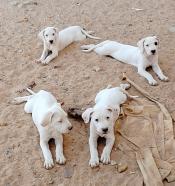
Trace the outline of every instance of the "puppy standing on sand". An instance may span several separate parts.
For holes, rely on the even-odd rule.
[[[97,140],[99,136],[102,137],[106,138],[106,145],[103,150],[100,161],[106,164],[110,163],[110,155],[115,139],[114,131],[114,127],[115,123],[118,118],[120,111],[120,105],[124,103],[127,99],[127,94],[129,97],[128,93],[125,90],[129,88],[131,86],[128,84],[121,84],[120,87],[111,88],[107,88],[103,90],[98,93],[95,99],[95,105],[93,108],[89,108],[85,110],[85,111],[82,115],[82,117],[85,123],[89,123],[90,121],[90,135],[89,140],[90,154],[91,158],[90,159],[89,164],[92,168],[99,165],[99,159],[97,149]]]
[[[61,107],[60,103],[57,103],[57,101],[53,95],[49,92],[42,90],[37,93],[35,93],[29,89],[27,89],[32,95],[28,96],[20,97],[15,98],[14,103],[18,104],[23,102],[27,102],[25,105],[24,109],[26,113],[32,113],[32,117],[35,124],[38,130],[40,137],[40,145],[43,153],[44,159],[45,160],[44,165],[46,169],[52,168],[54,164],[53,159],[51,153],[49,149],[48,141],[52,138],[56,139],[55,140],[56,148],[56,162],[60,164],[64,164],[66,160],[63,153],[63,139],[62,134],[67,133],[72,129],[72,126],[67,117],[67,115]]]
[[[83,40],[88,37],[94,39],[100,39],[100,38],[90,35],[93,32],[91,31],[86,31],[82,28],[79,26],[71,26],[59,32],[57,28],[52,27],[48,27],[42,30],[39,34],[39,38],[43,41],[44,45],[44,48],[41,56],[40,59],[37,60],[37,62],[41,62],[43,64],[47,64],[53,59],[58,56],[58,52],[60,51],[69,45],[74,42]]]
[[[165,76],[159,66],[158,61],[158,46],[159,42],[156,36],[152,36],[154,37],[147,37],[142,39],[137,43],[138,47],[130,46],[131,45],[126,45],[113,41],[107,40],[96,45],[93,44],[89,45],[85,45],[81,47],[83,52],[89,52],[93,50],[97,53],[97,54],[102,55],[110,56],[122,62],[136,66],[138,68],[138,72],[139,74],[147,79],[150,85],[157,85],[157,81],[153,78],[151,74],[146,71],[146,67],[152,66],[153,70],[158,76],[162,81],[168,81],[168,77]]]

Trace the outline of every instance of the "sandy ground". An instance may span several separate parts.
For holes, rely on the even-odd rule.
[[[165,104],[172,114],[175,110],[174,102],[175,80],[175,67],[174,63],[175,47],[174,41],[175,35],[172,31],[175,24],[174,20],[175,14],[175,0],[154,0],[141,1],[137,0],[91,0],[87,1],[83,0],[52,0],[48,1],[44,0],[32,1],[24,1],[0,0],[0,61],[1,65],[0,70],[0,100],[1,98],[0,110],[0,186],[21,186],[70,185],[85,186],[89,185],[102,186],[112,185],[117,186],[122,179],[132,179],[131,171],[139,173],[138,166],[117,148],[118,144],[117,141],[112,152],[112,159],[118,162],[127,161],[129,167],[127,171],[121,174],[117,172],[114,166],[108,165],[100,165],[100,168],[92,170],[88,165],[89,158],[88,137],[88,126],[83,125],[83,122],[79,122],[71,119],[74,128],[72,132],[64,137],[64,146],[67,163],[64,167],[56,164],[52,170],[45,170],[43,167],[43,160],[39,144],[39,137],[30,115],[24,113],[23,109],[23,105],[13,105],[9,103],[14,97],[27,94],[24,92],[20,93],[17,91],[22,89],[33,81],[35,81],[36,85],[33,90],[37,91],[43,89],[50,91],[61,101],[65,102],[64,109],[66,110],[70,107],[86,107],[87,104],[92,102],[97,92],[109,84],[115,85],[119,85],[122,72],[126,72],[132,79]],[[60,53],[60,55],[47,66],[43,66],[39,64],[35,64],[33,60],[39,57],[42,50],[42,46],[37,37],[38,31],[46,26],[55,26],[61,29],[71,25],[80,25],[95,32],[100,38],[117,40],[121,42],[135,45],[138,40],[143,37],[152,34],[158,35],[160,40],[160,65],[165,73],[169,77],[170,81],[165,83],[158,80],[159,85],[155,87],[149,86],[145,79],[138,75],[135,68],[118,62],[110,58],[100,57],[94,53],[88,54],[82,53],[79,48],[82,44],[95,42],[89,39],[82,42],[73,44]],[[71,178],[65,178],[65,172],[69,171],[72,176]],[[136,11],[131,8],[142,8],[144,11]],[[93,70],[97,67],[101,68],[98,73]],[[51,144],[53,154],[55,149],[53,144]],[[130,89],[131,94],[137,93],[132,89]]]

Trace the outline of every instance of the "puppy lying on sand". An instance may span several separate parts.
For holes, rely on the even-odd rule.
[[[89,108],[85,110],[85,111],[82,115],[82,117],[85,123],[91,122],[90,123],[90,135],[89,139],[90,153],[91,158],[90,159],[89,164],[92,168],[99,165],[99,159],[97,149],[97,140],[99,136],[102,137],[106,138],[106,145],[103,150],[100,161],[106,164],[110,163],[110,155],[115,139],[114,131],[114,127],[115,123],[118,118],[120,111],[120,105],[124,103],[127,99],[127,95],[125,90],[129,88],[131,86],[128,84],[121,84],[120,87],[111,88],[107,88],[103,90],[100,91],[97,95],[95,99],[95,105],[93,108]]]
[[[71,26],[61,31],[58,31],[58,29],[53,27],[48,27],[42,30],[39,34],[39,38],[43,41],[44,45],[44,48],[41,56],[40,59],[37,60],[37,62],[41,62],[43,64],[47,64],[53,59],[58,56],[58,52],[60,51],[69,45],[74,42],[83,40],[88,37],[94,39],[100,39],[100,38],[90,35],[93,31],[86,31],[82,28],[79,26]]]
[[[157,36],[152,36],[154,37],[147,37],[142,39],[137,43],[138,47],[130,46],[131,45],[126,45],[113,41],[107,40],[96,45],[94,45],[94,44],[81,46],[83,52],[89,52],[93,50],[98,54],[101,55],[110,56],[122,62],[136,66],[139,74],[147,79],[150,85],[157,85],[157,81],[153,78],[151,74],[146,71],[146,67],[152,66],[153,70],[158,76],[160,80],[164,81],[168,81],[168,77],[165,76],[159,66],[158,61],[158,46],[159,42]]]
[[[20,97],[15,98],[14,103],[18,104],[23,102],[27,102],[25,105],[24,109],[26,113],[31,113],[32,115],[33,121],[35,124],[38,130],[40,137],[40,145],[43,153],[44,159],[44,167],[47,169],[52,168],[54,165],[53,159],[51,153],[49,149],[48,141],[52,138],[56,139],[55,140],[56,148],[56,162],[60,164],[65,164],[66,160],[63,153],[63,139],[62,134],[67,133],[72,129],[72,126],[67,117],[67,115],[61,107],[60,103],[57,103],[57,101],[53,95],[49,92],[42,90],[37,93],[35,93],[29,89],[27,89],[32,95],[28,96]]]

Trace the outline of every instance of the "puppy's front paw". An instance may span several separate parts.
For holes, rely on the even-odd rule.
[[[99,158],[98,157],[94,157],[90,159],[89,164],[92,168],[95,167],[97,167],[99,164]]]
[[[66,160],[67,159],[63,156],[65,155],[57,155],[56,159],[56,163],[61,164],[61,165],[65,164]]]
[[[50,169],[54,166],[53,159],[47,159],[46,161],[45,159],[44,166],[46,169]]]
[[[104,164],[109,164],[110,162],[110,153],[106,151],[102,151],[104,152],[102,153],[100,161]]]
[[[158,85],[157,81],[153,79],[154,80],[149,80],[149,84],[153,86],[154,86]]]
[[[161,80],[164,81],[169,81],[168,77],[164,76],[162,76],[158,78]]]

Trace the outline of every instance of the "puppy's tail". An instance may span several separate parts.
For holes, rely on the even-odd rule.
[[[104,47],[102,46],[110,42],[110,40],[106,40],[100,43],[95,45],[96,44],[85,45],[81,46],[82,51],[88,53],[99,47]]]
[[[130,84],[126,84],[128,83],[124,84],[120,84],[121,91],[125,94],[126,94],[128,98],[133,99],[138,98],[138,96],[133,96],[129,94],[126,90],[130,88]]]
[[[26,89],[30,94],[35,95],[36,93],[31,90],[32,89],[27,88]]]
[[[94,32],[92,31],[87,31],[83,29],[81,29],[81,32],[89,38],[93,39],[100,40],[101,38],[94,36],[90,35]]]

